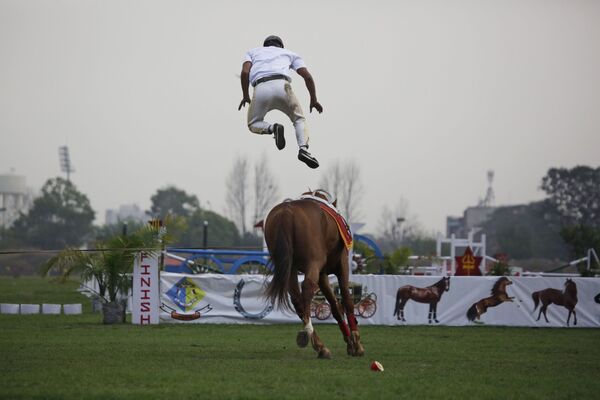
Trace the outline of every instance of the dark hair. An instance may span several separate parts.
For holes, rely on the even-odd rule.
[[[283,42],[281,38],[275,35],[272,35],[267,37],[264,41],[263,45],[264,47],[273,46],[277,47],[284,48]]]

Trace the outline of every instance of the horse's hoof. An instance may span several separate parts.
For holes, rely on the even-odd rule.
[[[355,352],[354,346],[353,343],[349,342],[347,344],[347,354],[350,356],[354,356]]]
[[[318,356],[319,359],[331,359],[331,354],[330,350],[324,347],[324,348],[319,351]]]
[[[350,356],[355,357],[359,356],[359,357],[364,355],[364,348],[360,342],[352,341],[351,341],[347,343],[347,354]]]
[[[359,343],[357,343],[354,355],[356,357],[360,357],[364,356],[365,351],[363,345]]]
[[[360,357],[364,356],[364,348],[363,346],[359,344],[358,346],[348,346],[347,351],[348,355],[354,357]]]
[[[302,330],[298,332],[296,340],[298,346],[302,348],[306,347],[308,345],[309,341],[309,335],[307,331],[303,330]]]

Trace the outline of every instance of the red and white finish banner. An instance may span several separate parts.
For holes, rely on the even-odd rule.
[[[134,261],[133,282],[131,303],[132,323],[143,325],[159,323],[159,302],[160,298],[159,289],[159,275],[158,260],[157,256],[144,253],[139,253]]]
[[[513,326],[557,327],[600,327],[600,278],[530,277],[450,277],[387,275],[354,275],[351,279],[351,291],[358,323],[364,325],[418,325],[423,324],[459,326],[479,324]],[[265,280],[270,278],[259,275],[190,275],[170,273],[161,273],[160,322],[211,323],[300,323],[296,314],[276,309],[264,299]],[[311,308],[313,322],[335,323],[329,306],[321,294],[317,292]],[[336,277],[329,276],[335,291],[339,295]]]

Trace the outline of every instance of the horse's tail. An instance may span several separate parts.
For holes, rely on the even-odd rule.
[[[401,296],[400,289],[398,289],[396,299],[395,307],[393,316],[395,316],[399,315],[400,309],[400,298]]]
[[[467,317],[469,321],[474,321],[477,316],[477,303],[474,303],[468,310],[466,314]]]
[[[286,208],[272,217],[269,226],[275,232],[269,232],[269,237],[274,238],[274,242],[269,248],[273,269],[272,279],[267,286],[265,293],[266,298],[281,308],[294,311],[293,310],[289,297],[292,272],[293,248],[293,216],[290,210]]]
[[[532,297],[534,305],[534,307],[533,311],[534,313],[537,308],[539,303],[539,291],[532,293]]]

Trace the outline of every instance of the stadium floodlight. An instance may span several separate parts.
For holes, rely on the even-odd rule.
[[[67,177],[67,181],[70,181],[70,174],[75,171],[71,164],[69,152],[69,150],[67,146],[63,146],[59,147],[59,156],[61,171],[65,173]]]

